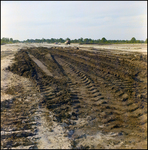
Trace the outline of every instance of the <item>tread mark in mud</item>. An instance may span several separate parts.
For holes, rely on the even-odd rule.
[[[36,82],[43,97],[38,103],[36,103],[30,108],[27,102],[22,104],[24,107],[19,106],[17,101],[15,108],[20,109],[14,112],[14,116],[18,115],[21,109],[28,110],[31,112],[30,118],[32,119],[30,124],[26,117],[27,111],[22,112],[22,116],[18,118],[24,122],[28,129],[32,129],[29,125],[34,125],[34,132],[43,123],[36,121],[42,119],[41,115],[38,114],[43,108],[47,108],[48,111],[53,113],[53,121],[54,121],[60,124],[65,123],[64,129],[70,131],[66,136],[72,141],[71,146],[76,148],[81,147],[80,144],[91,136],[94,137],[98,130],[105,135],[109,137],[110,133],[116,134],[115,140],[122,145],[114,144],[112,145],[126,148],[127,141],[134,145],[134,139],[136,142],[145,140],[146,136],[144,134],[143,138],[138,138],[143,134],[139,126],[143,123],[143,128],[146,124],[146,116],[147,110],[145,106],[147,105],[146,98],[141,94],[145,92],[142,88],[143,84],[137,77],[138,76],[137,71],[140,72],[137,68],[132,66],[128,61],[123,63],[121,59],[109,53],[105,54],[101,52],[94,54],[90,52],[74,51],[73,50],[65,51],[59,48],[59,49],[36,48],[36,50],[27,50],[28,52],[44,64],[50,70],[54,77],[47,77],[47,75],[42,72],[38,66],[33,64],[31,61],[27,62],[29,60],[25,53],[23,65],[34,67],[36,75],[36,78],[30,77]],[[19,121],[15,117],[6,121],[10,125],[13,119],[13,123],[22,125],[21,121]],[[137,75],[136,78],[128,68],[132,67],[135,69],[133,74]],[[6,104],[6,109],[13,107],[15,105],[9,104],[11,105]],[[12,111],[6,113],[8,117]],[[137,132],[133,137],[134,129]],[[105,146],[108,141],[107,139],[103,139],[106,141]],[[98,146],[94,144],[96,148],[101,148]],[[59,78],[53,78],[57,75]],[[25,132],[24,136],[28,137]],[[6,111],[3,107],[2,111]],[[86,145],[89,143],[85,143],[84,146]],[[126,57],[125,55],[120,57]],[[26,70],[22,74],[23,76]]]

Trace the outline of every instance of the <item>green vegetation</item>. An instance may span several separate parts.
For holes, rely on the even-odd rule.
[[[18,40],[13,40],[13,38],[9,38],[11,39],[3,37],[1,40],[1,45],[5,44],[9,44],[21,42]]]
[[[86,39],[81,38],[77,40],[78,39],[72,40],[71,39],[71,43],[75,43],[86,44],[119,44],[134,43],[144,43],[145,42],[146,44],[146,41],[140,40],[135,40],[137,39],[133,37],[133,38],[130,39],[132,40],[107,40],[104,36],[102,39],[98,39],[96,40],[85,38]]]
[[[9,44],[21,42],[22,43],[41,43],[45,42],[50,43],[63,43],[67,40],[70,40],[71,42],[72,43],[87,44],[119,44],[134,43],[147,43],[147,38],[145,41],[141,40],[136,40],[136,38],[134,37],[131,38],[131,40],[108,40],[104,37],[101,39],[93,40],[95,39],[87,38],[83,39],[82,37],[78,39],[75,39],[71,40],[69,39],[71,38],[62,39],[64,38],[54,39],[56,38],[47,39],[41,38],[43,39],[28,39],[23,41],[15,40],[14,41],[11,37],[10,39],[8,38],[3,37],[1,40],[1,45],[4,44]]]

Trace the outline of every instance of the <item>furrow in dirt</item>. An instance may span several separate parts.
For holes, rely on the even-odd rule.
[[[51,48],[40,47],[36,48],[21,49],[15,56],[15,63],[7,69],[16,74],[29,78],[35,87],[35,89],[41,96],[41,98],[37,100],[31,96],[25,98],[21,95],[13,101],[6,101],[2,105],[2,120],[3,124],[2,131],[6,131],[3,135],[3,148],[10,147],[25,146],[25,140],[29,138],[26,146],[41,148],[118,148],[138,148],[138,143],[142,147],[146,147],[145,142],[147,138],[146,134],[147,118],[147,94],[146,90],[147,86],[146,73],[146,64],[147,60],[145,56],[139,53],[126,55],[127,54],[114,54],[107,51],[90,52],[73,49]],[[15,92],[15,90],[10,89],[6,91],[9,93]],[[15,132],[9,132],[17,125]],[[16,144],[12,140],[13,138],[16,139]],[[20,139],[13,137],[19,137]]]

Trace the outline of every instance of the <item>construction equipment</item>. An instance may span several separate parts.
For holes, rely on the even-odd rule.
[[[66,40],[65,44],[67,45],[70,44],[70,40]]]

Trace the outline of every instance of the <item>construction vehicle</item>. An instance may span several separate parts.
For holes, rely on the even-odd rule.
[[[66,40],[65,44],[67,45],[70,44],[70,40]]]

